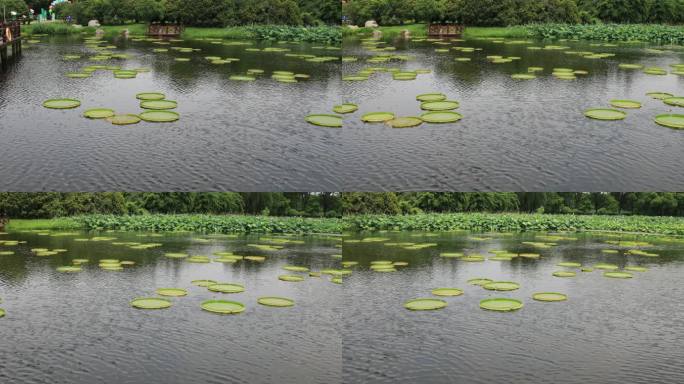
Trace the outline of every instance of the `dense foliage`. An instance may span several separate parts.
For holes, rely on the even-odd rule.
[[[306,193],[124,193],[120,192],[100,193],[0,193],[0,216],[15,218],[48,218],[89,214],[135,215],[150,213],[160,213],[247,214],[287,216],[335,217],[340,216],[339,195],[334,193],[322,193],[318,194]]]
[[[83,227],[88,230],[105,230],[110,229],[132,231],[185,231],[205,233],[340,233],[343,228],[343,220],[331,218],[316,219],[312,218],[221,215],[137,215],[133,216],[123,215],[88,215],[76,219],[83,222]]]
[[[616,41],[639,41],[660,42],[674,44],[684,44],[684,28],[664,25],[648,24],[650,25],[636,24],[606,24],[584,25],[556,24],[539,24],[526,26],[531,36],[544,39],[572,39],[593,40]]]
[[[437,231],[469,230],[485,232],[494,231],[577,231],[590,230],[635,232],[684,235],[684,218],[637,216],[593,216],[559,215],[511,214],[458,213],[449,214],[423,214],[402,216],[398,215],[389,216],[385,215],[366,215],[350,216],[345,219],[350,230],[357,231],[396,230]]]
[[[376,20],[382,25],[392,25],[401,24],[408,20],[428,22],[433,21],[444,21],[459,22],[476,26],[503,26],[536,23],[595,23],[599,22],[618,23],[684,23],[684,0],[348,0],[343,7],[343,13],[353,24],[362,24],[367,20]]]
[[[684,216],[684,193],[474,193],[452,192],[448,193],[426,192],[414,192],[410,193],[343,193],[341,199],[343,214],[412,214],[426,212],[520,212],[615,215],[622,214],[664,216]]]
[[[85,24],[92,19],[96,19],[105,24],[117,24],[129,21],[169,21],[178,22],[191,26],[202,26],[223,27],[227,26],[261,24],[306,25],[339,24],[341,8],[338,0],[174,0],[79,0],[58,5],[55,10],[60,18],[70,17],[80,24]],[[33,1],[38,9],[42,5],[40,1]]]
[[[0,22],[4,18],[8,20],[13,19],[10,12],[16,12],[18,16],[27,15],[29,8],[27,4],[24,0],[0,0]],[[6,13],[3,15],[3,11]]]

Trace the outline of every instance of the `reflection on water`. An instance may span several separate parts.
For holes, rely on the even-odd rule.
[[[653,53],[641,45],[595,46],[590,43],[570,42],[555,43],[569,46],[569,50],[529,50],[528,46],[543,46],[552,42],[534,42],[522,45],[502,44],[481,40],[451,43],[447,46],[436,46],[429,42],[394,42],[397,51],[373,52],[363,48],[358,40],[345,40],[344,55],[359,57],[358,62],[344,62],[342,71],[346,76],[370,67],[395,67],[404,70],[426,69],[432,71],[412,81],[394,81],[391,74],[381,72],[371,75],[369,81],[345,81],[342,90],[346,101],[360,105],[358,112],[347,116],[344,129],[345,167],[344,179],[346,190],[413,190],[437,189],[544,190],[640,190],[644,189],[675,190],[684,187],[682,132],[659,126],[652,121],[657,114],[680,112],[675,108],[646,96],[646,92],[661,91],[677,95],[684,93],[684,80],[677,75],[657,76],[618,69],[618,63],[637,63],[671,70],[670,64],[682,63],[684,51],[679,47],[670,47],[661,53]],[[402,116],[418,115],[422,112],[415,96],[439,91],[462,104],[458,110],[464,117],[461,122],[450,124],[425,124],[415,129],[394,129],[378,124],[363,124],[359,118],[366,112],[389,111]],[[619,122],[601,122],[585,118],[583,112],[588,108],[608,107],[610,99],[634,99],[644,103],[640,110],[628,110],[627,120]],[[589,71],[574,81],[557,80],[551,74],[555,67]],[[405,62],[368,63],[368,57],[382,54],[409,55],[411,59]],[[527,72],[529,67],[544,67],[537,79],[528,81],[513,80],[510,75]],[[602,52],[616,55],[605,59],[588,59],[565,52]],[[491,55],[521,58],[509,63],[493,64],[486,58]],[[451,49],[460,46],[481,49],[468,53]],[[455,57],[471,58],[471,62],[456,62]],[[448,54],[434,52],[439,48],[450,49]]]
[[[207,236],[196,234],[155,235],[118,232],[53,234],[15,233],[0,235],[0,241],[27,241],[16,245],[0,244],[0,252],[13,253],[0,255],[0,305],[8,314],[0,320],[0,338],[3,342],[0,358],[0,381],[10,383],[111,383],[116,382],[183,383],[196,382],[219,383],[328,383],[341,381],[340,300],[341,285],[330,283],[330,277],[310,277],[305,273],[282,270],[285,265],[305,266],[315,271],[339,265],[339,239],[332,236],[285,237],[277,236]],[[154,296],[156,288],[187,288],[188,296],[172,298],[173,307],[163,310],[138,310],[130,307],[129,301],[136,297]],[[166,257],[165,252],[212,256],[216,252],[232,252],[237,255],[266,256],[263,262],[243,260],[235,263],[191,263],[186,260]],[[223,316],[201,311],[200,303],[209,299],[235,300],[246,305],[246,312]],[[221,294],[190,284],[198,278],[243,284],[246,291],[236,294]],[[295,307],[275,308],[257,305],[260,296],[282,296],[295,300]],[[119,272],[98,268],[98,259],[116,259],[136,262]],[[71,264],[73,259],[89,259],[79,273],[59,273],[57,267]],[[302,282],[293,283],[277,280],[281,274],[299,274],[307,278]],[[35,248],[65,251],[52,256],[37,256]],[[145,250],[133,243],[159,244]],[[272,250],[254,245],[276,246]],[[97,237],[117,238],[97,241]]]
[[[434,383],[577,383],[590,382],[613,383],[670,383],[684,381],[684,352],[675,341],[684,338],[684,325],[680,320],[683,311],[681,277],[684,272],[684,241],[655,237],[617,237],[613,235],[569,234],[498,234],[386,232],[344,238],[344,262],[359,262],[344,284],[343,351],[343,381],[348,382],[403,383],[427,382]],[[449,306],[437,311],[414,312],[403,308],[404,302],[414,298],[431,297],[431,289],[450,286],[464,290],[463,296],[444,298]],[[579,268],[557,266],[562,262],[578,262],[587,268],[602,263],[615,264],[619,271],[630,265],[648,268],[647,272],[633,272],[632,279],[613,279],[602,276],[603,270],[582,273]],[[522,300],[525,306],[516,312],[498,313],[479,309],[479,301],[490,297],[508,297]],[[492,292],[466,282],[473,277],[520,283],[520,289],[508,292]],[[530,299],[534,292],[559,292],[568,295],[568,301],[555,303],[538,302]],[[408,266],[396,267],[397,272],[375,272],[369,269],[372,261],[408,261]],[[515,257],[510,261],[494,261],[492,251],[506,251],[513,254],[540,254],[540,259]],[[456,258],[440,257],[444,253],[480,254],[488,259],[483,262],[466,262]],[[577,275],[571,278],[554,277],[552,273],[560,270],[575,271]],[[626,243],[614,244],[617,240],[649,242],[650,246]],[[631,249],[659,256],[642,256]],[[527,244],[522,243],[557,243],[557,245]],[[605,253],[606,248],[618,253]]]
[[[114,53],[128,54],[130,59],[96,62],[87,60],[95,53],[85,49],[81,39],[46,38],[24,50],[23,58],[6,73],[0,73],[0,152],[4,153],[0,171],[3,190],[250,190],[338,190],[340,183],[329,171],[339,165],[334,154],[339,148],[339,131],[310,126],[303,120],[307,114],[328,112],[339,100],[339,61],[316,63],[290,55],[338,56],[340,52],[309,44],[273,44],[253,42],[251,46],[230,46],[213,44],[207,41],[185,41],[163,46],[148,42],[115,41]],[[165,124],[142,123],[137,125],[118,127],[103,121],[93,121],[80,117],[85,109],[96,107],[112,108],[121,113],[140,113],[139,102],[134,95],[148,91],[162,91],[170,100],[177,100],[181,121]],[[71,80],[64,75],[94,64],[121,65],[127,68],[149,68],[151,72],[141,73],[134,79],[115,79],[110,71],[97,71],[92,78]],[[82,101],[81,109],[60,111],[41,108],[41,104],[48,98],[75,98]],[[309,75],[309,79],[294,84],[280,83],[270,78],[273,71],[286,71]],[[256,82],[231,81],[230,75],[244,75],[251,68],[265,71]],[[206,60],[208,56],[237,59],[228,64],[215,65]],[[289,48],[286,52],[252,52],[246,48]],[[200,49],[196,52],[185,53],[174,50],[172,46]],[[81,60],[63,60],[63,55],[84,55]],[[169,49],[168,53],[155,53],[160,47]],[[175,58],[190,58],[190,62],[176,62]]]

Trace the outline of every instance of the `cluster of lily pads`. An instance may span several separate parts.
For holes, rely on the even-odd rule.
[[[84,111],[83,116],[87,118],[96,120],[103,119],[115,125],[127,125],[136,124],[141,121],[162,123],[163,122],[173,122],[180,119],[180,114],[171,110],[177,108],[177,102],[172,100],[167,100],[165,94],[158,92],[144,92],[136,95],[136,97],[140,102],[140,107],[146,111],[136,114],[117,114],[113,109],[107,108],[91,108]],[[44,108],[61,110],[70,109],[74,109],[81,106],[81,102],[76,99],[64,98],[66,99],[52,99],[46,100],[43,104]]]
[[[507,250],[490,250],[491,257],[474,253],[467,254],[463,252],[442,252],[438,255],[443,258],[456,260],[462,262],[476,262],[495,261],[499,262],[512,261],[517,258],[537,260],[543,257],[540,253],[506,251]],[[621,271],[619,265],[602,262],[597,263],[592,266],[584,266],[580,263],[574,262],[561,262],[556,265],[563,268],[570,268],[586,273],[601,270],[605,278],[629,279],[634,277],[634,272],[646,272],[648,268],[632,265],[626,265]],[[658,254],[645,251],[639,248],[652,247],[650,243],[642,241],[607,240],[604,242],[618,248],[604,248],[601,253],[608,254],[619,254],[621,249],[627,255],[651,257],[658,257]],[[380,243],[384,246],[400,248],[406,250],[420,250],[438,246],[437,243],[391,242],[389,238],[381,237],[367,237],[362,239],[348,239],[344,243]],[[486,290],[495,292],[514,291],[520,289],[520,284],[512,281],[500,281],[482,277],[467,279],[468,284],[482,287]],[[480,307],[487,310],[498,311],[513,311],[522,308],[524,304],[522,300],[509,298],[487,298],[480,301]],[[576,241],[576,237],[557,234],[535,236],[537,241],[527,241],[521,242],[521,246],[539,249],[549,249],[556,246],[563,241]],[[446,307],[449,303],[441,298],[418,298],[404,302],[404,307],[410,310],[434,310]],[[396,272],[398,266],[408,266],[405,261],[372,260],[369,266],[370,270],[376,272]],[[532,295],[533,300],[548,302],[564,301],[568,299],[567,294],[556,292],[537,292]],[[452,297],[464,295],[463,289],[451,287],[441,287],[430,290],[432,295],[440,297]],[[552,273],[553,277],[566,278],[575,277],[577,273],[573,270],[563,269]],[[469,240],[478,242],[490,240],[488,236],[469,236]],[[346,268],[356,267],[360,264],[355,261],[343,261],[342,265]],[[419,234],[424,237],[435,234]]]
[[[612,121],[626,119],[627,113],[621,110],[604,108],[593,108],[585,111],[585,116],[594,119]],[[656,116],[654,121],[658,124],[665,127],[677,129],[684,129],[684,114],[661,114]],[[675,107],[684,107],[684,97],[676,97],[671,94],[663,92],[650,92],[646,95],[657,100],[661,100],[667,105]],[[610,101],[610,105],[615,108],[628,109],[638,109],[642,107],[641,101],[616,99]]]

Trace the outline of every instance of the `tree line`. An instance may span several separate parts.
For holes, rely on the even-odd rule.
[[[375,20],[382,25],[398,25],[408,22],[457,22],[475,26],[506,26],[539,23],[572,23],[666,23],[671,24],[684,23],[684,0],[347,0],[343,5],[343,14],[352,24],[361,25],[368,20]]]
[[[178,22],[191,26],[202,26],[221,27],[260,24],[299,25],[326,25],[339,24],[341,16],[341,8],[339,0],[73,0],[56,5],[55,10],[56,16],[61,19],[69,17],[74,21],[85,26],[89,20],[96,19],[103,24],[120,24],[128,22],[142,22],[161,21]],[[41,9],[48,9],[51,0],[0,0],[0,12],[4,4],[8,10],[13,10],[21,15],[28,15],[28,10],[32,9],[38,14]]]
[[[396,193],[342,193],[341,198],[342,214],[413,214],[427,212],[509,212],[567,214],[633,215],[672,216],[684,216],[684,193],[511,193],[424,192]]]
[[[68,193],[48,192],[34,193],[12,192],[0,192],[0,217],[33,219],[38,218],[48,218],[89,214],[98,214],[133,215],[151,213],[171,214],[194,213],[217,214],[245,214],[273,216],[341,217],[340,197],[338,193],[234,193],[230,192],[200,193],[183,193],[179,192],[159,193],[148,192],[140,193],[111,192],[101,193]]]
[[[187,193],[176,192],[160,193],[149,192],[139,193],[114,192],[98,193],[69,193],[47,192],[36,193],[2,192],[0,196],[0,216],[12,218],[47,218],[99,213],[121,215],[132,215],[152,213],[168,214],[179,213],[236,214],[282,216],[329,217],[358,214],[402,214],[462,212],[510,212],[568,214],[684,216],[684,193],[584,193],[442,192],[370,193],[360,192],[332,193],[235,193],[231,192]]]

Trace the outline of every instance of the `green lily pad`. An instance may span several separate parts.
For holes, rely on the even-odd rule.
[[[256,77],[243,75],[233,75],[229,77],[229,80],[240,81],[255,81],[256,79]]]
[[[450,123],[459,121],[464,117],[460,114],[452,111],[433,111],[424,113],[420,116],[423,121],[429,123],[440,123],[438,124],[446,123]]]
[[[136,308],[143,309],[161,309],[168,308],[173,304],[169,300],[161,298],[136,298],[130,302],[130,305]]]
[[[371,113],[367,113],[362,116],[361,120],[365,122],[372,123],[386,122],[391,120],[395,118],[394,113],[388,112],[373,112]]]
[[[335,128],[339,128],[343,126],[343,120],[341,116],[325,114],[313,114],[305,117],[305,120],[309,123],[317,126]]]
[[[214,313],[221,314],[237,314],[242,312],[247,308],[241,303],[233,301],[221,300],[208,300],[201,303],[200,307],[204,310]]]
[[[4,317],[6,314],[5,310],[1,308],[0,309],[0,318]]]
[[[103,119],[111,117],[115,115],[115,111],[111,109],[105,108],[92,108],[94,109],[89,109],[84,112],[84,117],[92,119]]]
[[[611,278],[628,279],[633,277],[634,276],[630,273],[624,272],[605,272],[603,275],[603,276]]]
[[[554,302],[563,301],[567,300],[567,295],[561,293],[551,292],[543,292],[541,293],[534,293],[532,297],[534,300],[548,302]]]
[[[684,97],[670,97],[663,100],[664,102],[665,103],[672,106],[683,107],[684,107]]]
[[[434,295],[439,296],[459,296],[463,294],[464,293],[462,290],[454,288],[436,288],[438,289],[434,289],[430,292]]]
[[[215,292],[226,293],[237,293],[244,292],[245,290],[244,286],[239,284],[229,283],[218,283],[207,286],[208,290]]]
[[[680,114],[664,114],[656,116],[655,121],[658,124],[669,128],[680,129],[684,129],[684,115]]]
[[[574,272],[562,271],[555,271],[557,272],[553,272],[553,276],[558,277],[564,277],[562,278],[569,277],[575,277],[576,275],[576,273]]]
[[[177,106],[177,102],[170,100],[148,100],[140,102],[140,107],[144,109],[155,110],[164,110],[175,109]]]
[[[628,266],[624,268],[626,271],[637,272],[647,272],[648,270],[648,269],[644,267],[634,266]]]
[[[80,272],[82,269],[80,267],[74,266],[61,266],[56,269],[59,272],[65,272],[69,273],[76,272]]]
[[[54,109],[71,109],[79,107],[82,103],[78,100],[74,99],[49,99],[44,102],[43,105],[45,108]]]
[[[520,284],[513,282],[500,281],[496,281],[494,282],[488,283],[482,286],[486,289],[488,290],[503,291],[509,291],[516,290],[520,288]]]
[[[387,124],[393,128],[407,128],[416,127],[422,124],[423,120],[417,117],[399,117],[391,120],[387,121]]]
[[[187,295],[187,291],[185,289],[175,288],[160,288],[155,291],[158,295],[165,296],[178,297]]]
[[[491,298],[489,299],[485,299],[480,301],[480,307],[486,310],[506,312],[510,311],[514,311],[519,309],[523,307],[523,303],[519,300],[506,298]]]
[[[163,110],[150,110],[142,113],[138,115],[140,119],[149,122],[171,122],[176,121],[180,119],[180,115],[176,112]]]
[[[557,265],[563,267],[572,267],[577,268],[581,267],[581,263],[571,262],[562,262],[557,264]]]
[[[299,282],[304,281],[304,277],[299,276],[295,275],[282,275],[278,276],[279,281],[280,280],[290,282]]]
[[[196,286],[203,287],[207,287],[214,284],[217,284],[217,282],[213,280],[194,280],[190,283]]]
[[[444,111],[451,110],[459,108],[460,103],[456,101],[444,100],[445,101],[424,102],[420,105],[421,109],[431,111]]]
[[[536,76],[528,73],[529,74],[514,74],[510,77],[513,79],[518,80],[531,80],[536,79]]]
[[[658,100],[663,100],[674,96],[673,94],[662,92],[650,92],[646,95]]]
[[[348,103],[344,103],[346,104],[337,105],[333,107],[333,112],[340,114],[343,114],[352,113],[358,110],[358,106],[356,104]]]
[[[628,69],[626,70],[633,69],[643,69],[644,67],[643,65],[637,64],[619,64],[619,68],[622,69]]]
[[[168,252],[170,253],[165,253],[164,256],[171,258],[184,258],[188,256],[188,254],[186,253],[182,253]]]
[[[284,266],[283,269],[286,270],[296,272],[309,272],[309,268],[305,267],[297,266]]]
[[[626,118],[627,114],[622,111],[611,109],[602,109],[590,109],[585,112],[585,116],[594,119],[608,121],[622,120]]]
[[[262,305],[274,307],[287,307],[294,306],[294,300],[282,297],[261,297],[256,301]]]
[[[447,96],[445,94],[441,93],[429,93],[427,94],[423,94],[416,96],[416,100],[423,102],[427,102],[442,101],[446,100]]]
[[[403,306],[407,309],[415,311],[432,310],[436,310],[441,309],[447,306],[447,302],[440,299],[436,299],[426,298],[424,299],[414,299],[406,302]]]
[[[137,99],[146,101],[157,100],[164,100],[166,97],[164,93],[158,92],[145,92],[141,93],[138,93],[136,96]]]
[[[92,75],[89,73],[85,72],[83,73],[68,73],[65,75],[69,78],[75,79],[79,79],[90,78]]]
[[[139,116],[138,115],[130,114],[124,114],[120,115],[115,115],[108,118],[106,120],[115,125],[127,125],[136,124],[140,122],[141,120]]]
[[[467,283],[473,285],[483,286],[492,282],[493,282],[493,280],[485,278],[475,278],[467,280]]]
[[[640,102],[632,100],[619,100],[615,99],[617,100],[612,100],[610,101],[610,105],[616,108],[635,109],[641,108],[643,106]]]

